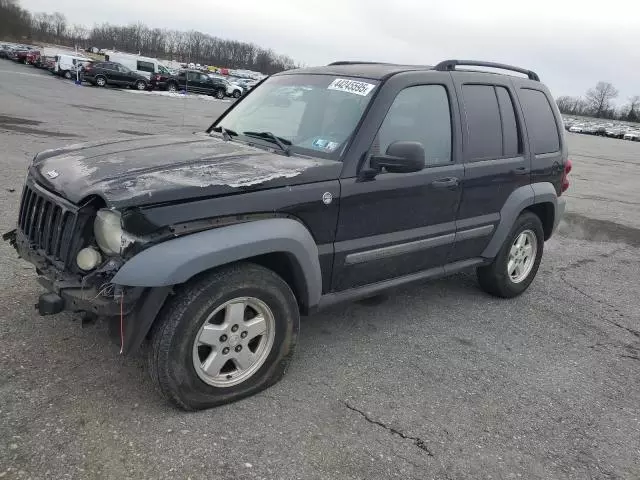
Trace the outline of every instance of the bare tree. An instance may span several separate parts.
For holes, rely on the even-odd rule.
[[[626,113],[626,120],[636,122],[640,119],[640,114],[639,110],[640,104],[640,96],[636,95],[629,98],[629,103],[625,109]]]
[[[589,111],[596,117],[602,117],[605,112],[611,110],[611,101],[618,96],[618,91],[610,82],[599,81],[594,88],[587,91],[586,95],[586,99]]]

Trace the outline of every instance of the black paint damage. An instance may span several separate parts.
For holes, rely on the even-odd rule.
[[[156,136],[74,145],[60,149],[47,151],[37,154],[30,173],[46,188],[77,204],[90,197],[97,196],[103,199],[108,207],[118,208],[147,205],[255,191],[270,188],[337,179],[341,169],[341,163],[317,158],[289,157],[237,142],[229,142],[207,135],[177,136]]]

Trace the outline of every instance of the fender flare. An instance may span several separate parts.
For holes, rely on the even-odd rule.
[[[311,308],[318,305],[322,291],[322,279],[317,245],[307,228],[299,222],[291,219],[275,218],[248,222],[209,230],[166,241],[142,251],[126,261],[110,282],[117,285],[136,287],[163,287],[184,283],[194,276],[206,270],[259,255],[270,253],[285,253],[291,258],[303,285],[299,285],[302,299],[306,306]]]
[[[511,230],[514,223],[522,211],[528,207],[541,203],[552,203],[554,207],[554,228],[559,222],[562,212],[559,211],[558,199],[555,188],[550,182],[540,182],[520,187],[513,191],[507,199],[500,212],[500,222],[491,240],[483,252],[481,257],[488,258],[493,258],[497,255],[505,240]]]

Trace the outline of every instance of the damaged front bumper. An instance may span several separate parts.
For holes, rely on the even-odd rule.
[[[37,281],[47,290],[39,298],[35,306],[40,315],[51,315],[67,311],[91,317],[119,317],[123,336],[122,341],[122,350],[125,354],[138,348],[143,341],[172,287],[153,288],[137,287],[127,287],[113,284],[109,281],[120,265],[115,266],[102,276],[91,274],[83,276],[64,271],[57,268],[45,257],[30,247],[28,239],[17,229],[2,235],[3,240],[8,241],[18,252],[19,256],[35,266],[38,276]]]

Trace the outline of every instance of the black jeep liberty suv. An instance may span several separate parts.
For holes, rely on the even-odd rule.
[[[125,355],[148,341],[149,374],[163,396],[185,410],[203,409],[240,399],[270,386],[284,376],[298,337],[300,316],[340,302],[369,296],[398,285],[476,268],[481,289],[505,299],[519,295],[531,284],[539,267],[545,241],[551,237],[563,213],[570,166],[560,115],[550,94],[534,72],[502,64],[449,60],[432,67],[360,62],[337,62],[327,66],[288,71],[269,77],[229,109],[205,132],[187,136],[160,136],[89,143],[43,152],[35,156],[25,183],[16,230],[5,235],[22,257],[36,266],[40,283],[48,290],[38,300],[38,311],[45,316],[66,310],[111,319]],[[499,68],[511,75],[491,73]]]

